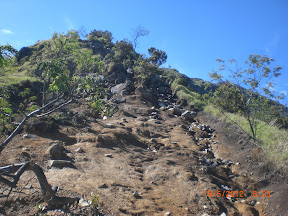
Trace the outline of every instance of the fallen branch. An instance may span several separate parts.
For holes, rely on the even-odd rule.
[[[39,182],[44,200],[48,205],[56,206],[60,206],[73,203],[79,201],[80,197],[59,197],[55,195],[57,190],[53,190],[51,186],[49,184],[44,173],[42,168],[34,162],[28,162],[30,161],[21,164],[11,165],[9,165],[4,167],[0,167],[0,182],[1,182],[7,185],[11,188],[7,196],[7,198],[9,197],[10,193],[12,190],[12,188],[15,188],[18,182],[20,177],[25,171],[30,170],[34,172]],[[1,176],[7,176],[13,179],[12,181],[9,180]],[[13,172],[14,172],[16,169],[16,173],[13,175],[9,174]]]
[[[45,109],[50,106],[52,106],[61,99],[63,98],[63,94],[62,96],[58,97],[44,106],[32,112],[25,116],[25,117],[22,121],[10,135],[4,142],[0,144],[0,154],[2,151],[12,139],[19,131],[24,125],[27,120],[32,117],[41,112]],[[64,103],[64,102],[59,105],[55,107],[58,107]],[[67,105],[66,103],[65,105]]]

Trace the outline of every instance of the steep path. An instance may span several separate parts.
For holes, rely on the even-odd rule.
[[[222,141],[221,137],[200,118],[196,117],[194,123],[172,114],[170,110],[152,108],[142,104],[140,100],[135,100],[135,96],[127,96],[127,103],[119,104],[119,112],[113,117],[106,120],[88,121],[86,127],[62,126],[58,132],[58,137],[54,134],[44,134],[35,138],[25,139],[20,134],[5,150],[1,156],[1,165],[25,160],[25,157],[30,157],[45,168],[45,174],[51,185],[57,185],[61,188],[58,193],[66,195],[88,196],[92,193],[100,196],[99,200],[105,204],[101,207],[105,215],[236,215],[263,215],[267,206],[267,198],[253,198],[253,191],[256,190],[254,181],[249,173],[242,171],[240,164],[232,160],[234,156],[223,159],[218,152]],[[1,212],[10,215],[30,215],[36,213],[35,202],[41,203],[40,188],[34,176],[27,172],[22,176],[17,189],[12,194],[8,203],[2,200]],[[73,161],[75,168],[65,168],[61,169],[49,167],[48,156],[43,156],[50,144],[57,140],[65,141],[66,157]],[[1,193],[7,193],[7,188],[1,187]],[[84,108],[78,107],[78,113]],[[226,197],[227,193],[234,197]]]

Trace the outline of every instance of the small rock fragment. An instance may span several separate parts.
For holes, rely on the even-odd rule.
[[[189,121],[193,121],[194,119],[197,115],[197,113],[195,112],[191,112],[187,110],[188,111],[183,112],[181,115],[183,118]]]
[[[115,128],[116,127],[111,124],[111,123],[107,123],[105,127],[108,128],[113,129],[111,128]]]
[[[79,200],[79,206],[84,207],[90,206],[92,203],[92,201],[90,200],[87,201],[82,198]]]
[[[52,167],[61,168],[67,167],[71,168],[75,168],[75,167],[72,163],[71,161],[63,160],[50,160],[49,163],[49,167],[52,168]]]
[[[27,147],[25,147],[21,149],[23,150],[21,151],[29,151],[31,150]]]
[[[134,190],[133,195],[134,197],[138,198],[140,196],[139,192],[135,191]]]
[[[114,156],[111,154],[106,154],[103,156],[111,158]]]
[[[28,189],[32,189],[32,185],[26,185],[25,188]]]
[[[108,187],[105,183],[100,186],[97,188],[108,188]]]
[[[35,138],[39,138],[35,135],[29,134],[24,134],[23,137],[23,139],[32,138],[37,139]]]
[[[84,153],[84,150],[81,148],[77,148],[75,151],[75,152],[80,153]]]

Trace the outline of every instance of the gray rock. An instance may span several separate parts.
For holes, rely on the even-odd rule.
[[[137,198],[141,196],[140,195],[137,191],[135,191],[131,194],[133,194],[133,196]]]
[[[127,102],[126,101],[126,97],[118,96],[113,98],[112,97],[111,101],[118,104],[121,103]]]
[[[111,93],[113,94],[120,95],[124,96],[122,95],[127,95],[134,91],[134,83],[132,81],[128,80],[127,80],[123,83],[121,83],[111,88]]]
[[[168,109],[168,112],[172,115],[174,115],[181,116],[183,111],[181,111],[183,110],[177,107],[172,108]]]
[[[21,151],[29,151],[31,150],[27,147],[25,147],[21,149],[23,150]]]
[[[81,148],[77,148],[75,151],[75,152],[80,153],[84,153],[84,150]]]
[[[195,112],[186,111],[181,114],[181,116],[185,119],[189,121],[193,121],[194,119],[197,115],[197,113]]]
[[[75,167],[71,161],[65,160],[50,160],[49,163],[49,167],[51,168],[53,167],[58,168],[62,168],[66,167],[71,168],[75,168]]]
[[[116,127],[110,123],[107,123],[105,126],[105,128],[109,128],[112,129]]]
[[[65,150],[62,143],[58,142],[55,142],[55,143],[49,146],[46,152],[47,156],[48,154],[51,159],[63,159],[61,158],[65,157],[65,152],[64,152]]]
[[[24,134],[23,137],[23,139],[31,138],[35,139],[39,138],[35,135],[29,134]]]
[[[92,201],[90,200],[87,201],[82,198],[79,200],[79,206],[82,207],[87,207],[91,205],[92,203]]]

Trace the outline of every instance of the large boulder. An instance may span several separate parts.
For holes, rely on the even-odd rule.
[[[134,83],[132,81],[128,80],[127,80],[123,83],[121,83],[111,88],[111,93],[115,95],[127,95],[134,91]]]

